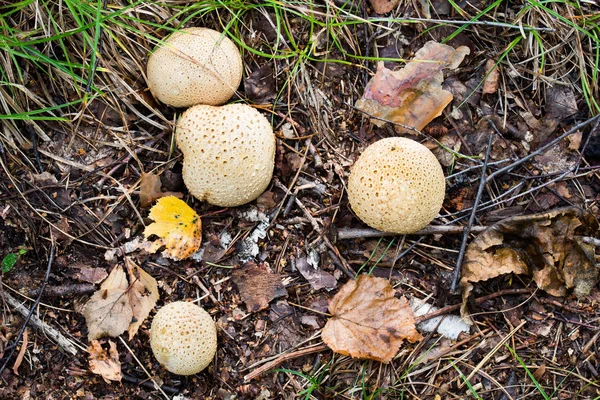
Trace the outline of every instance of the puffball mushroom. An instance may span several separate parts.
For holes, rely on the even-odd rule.
[[[170,372],[180,375],[192,375],[201,371],[209,365],[215,355],[217,346],[217,337],[216,326],[210,315],[201,307],[190,302],[178,301],[166,305],[159,310],[155,316],[151,325],[150,342],[154,357]]]
[[[377,141],[365,149],[352,168],[348,183],[348,194],[350,205],[358,217],[368,225],[382,231],[402,234],[415,232],[429,224],[438,214],[444,200],[445,188],[445,180],[442,168],[433,153],[423,145],[410,139],[398,137],[393,137]]]
[[[248,203],[262,194],[269,184],[273,173],[276,143],[272,127],[267,119],[255,109],[245,104],[231,104],[218,107],[203,105],[197,105],[186,110],[177,122],[176,131],[177,144],[184,155],[183,171],[182,175],[185,184],[191,194],[200,200],[217,206],[232,207]]]
[[[207,28],[194,27],[175,32],[150,54],[147,66],[147,79],[148,85],[154,97],[164,103],[177,107],[187,107],[198,104],[219,105],[224,103],[232,97],[241,82],[243,69],[243,63],[241,55],[235,43],[221,33]]]

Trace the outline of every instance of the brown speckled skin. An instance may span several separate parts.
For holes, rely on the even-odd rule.
[[[401,234],[414,232],[428,225],[438,214],[443,202],[445,191],[445,180],[442,168],[433,153],[424,146],[410,139],[394,137],[380,140],[369,146],[361,155],[352,168],[348,184],[348,194],[351,207],[358,217],[368,225],[379,230]]]

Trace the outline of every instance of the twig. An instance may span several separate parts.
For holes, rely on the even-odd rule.
[[[599,114],[585,121],[580,123],[550,142],[545,145],[541,147],[537,150],[522,158],[492,173],[487,177],[486,182],[487,183],[491,181],[498,176],[522,164],[536,156],[541,154],[558,143],[564,139],[568,136],[574,133],[593,122],[600,119],[600,114]],[[488,122],[492,124],[493,128],[496,125],[488,118]],[[593,130],[597,129],[596,125]]]
[[[244,376],[244,381],[247,382],[254,379],[270,369],[274,368],[284,362],[295,358],[327,350],[329,346],[323,344],[312,347],[310,347],[293,352],[281,355],[277,358],[259,367],[250,373]]]
[[[43,292],[47,284],[49,277],[52,265],[54,259],[55,249],[55,244],[53,240],[51,247],[45,277],[41,287],[40,292],[34,303],[26,315],[25,321],[22,326],[14,342],[11,346],[11,350],[8,356],[6,356],[5,360],[0,370],[0,376],[1,376],[7,365],[12,356],[16,350],[17,345],[21,339],[22,336],[28,324],[32,318],[34,312],[40,303]],[[4,294],[7,296],[9,294]]]
[[[84,283],[82,284],[69,284],[54,286],[47,287],[44,293],[43,297],[60,297],[77,295],[88,294],[95,292],[96,288],[94,284],[88,283]],[[33,289],[28,294],[29,297],[34,297],[39,295],[42,289]]]
[[[475,220],[477,208],[481,199],[482,194],[487,182],[486,177],[486,172],[489,159],[489,155],[491,150],[493,137],[495,132],[491,132],[488,141],[484,162],[482,166],[481,177],[479,186],[468,223],[464,230],[461,246],[454,271],[451,286],[450,288],[451,292],[456,292],[461,273],[462,264],[469,236]]]
[[[441,308],[435,311],[415,318],[415,324],[419,324],[427,320],[451,313],[460,309],[461,304],[456,304]],[[483,296],[475,299],[475,303],[479,304],[494,298],[506,295],[527,294],[531,294],[532,290],[524,288],[525,289],[507,289],[496,292],[489,295]]]
[[[62,335],[59,331],[48,325],[35,315],[32,315],[30,319],[30,324],[35,328],[42,332],[46,336],[48,337],[67,353],[73,356],[77,354],[77,348],[69,339]],[[7,292],[4,292],[3,296],[6,302],[16,311],[24,317],[27,317],[29,313],[29,309]]]
[[[337,231],[337,239],[342,240],[379,237],[384,236],[396,236],[400,234],[384,232],[374,229],[364,228],[342,228]],[[464,232],[464,226],[442,225],[431,225],[411,234],[412,235],[424,235],[447,234],[456,234]],[[476,225],[471,227],[471,232],[480,232],[486,229],[486,226]]]
[[[424,22],[459,25],[476,25],[496,27],[524,30],[527,31],[534,31],[555,32],[555,28],[543,27],[520,26],[502,22],[482,21],[472,21],[450,20],[441,19],[423,18],[418,18],[406,18],[396,19],[393,21],[406,22]],[[374,18],[369,18],[368,22],[386,22],[390,19]]]
[[[123,373],[122,376],[122,380],[131,383],[155,390],[156,389],[155,382],[151,382],[147,379],[143,379]],[[166,394],[173,395],[179,393],[179,389],[166,385],[162,385],[161,388]]]

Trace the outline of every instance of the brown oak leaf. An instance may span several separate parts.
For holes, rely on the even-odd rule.
[[[92,340],[88,349],[88,358],[90,371],[95,374],[101,375],[107,383],[110,381],[121,381],[122,377],[121,364],[119,360],[119,355],[115,343],[108,341],[109,345],[109,349],[108,352],[103,348],[97,340]]]
[[[582,237],[597,234],[599,225],[592,215],[575,207],[566,207],[543,213],[507,218],[489,227],[470,243],[466,251],[462,271],[461,283],[463,300],[461,315],[465,321],[470,322],[467,308],[468,298],[473,288],[473,283],[490,279],[508,273],[531,275],[539,288],[554,296],[565,296],[567,289],[574,289],[575,294],[581,297],[587,295],[600,279],[600,270],[594,261],[594,249],[582,241]]]
[[[398,299],[394,297],[394,290],[387,279],[364,275],[360,275],[357,279],[347,282],[329,302],[329,311],[333,316],[327,322],[322,332],[322,340],[335,352],[358,358],[366,358],[389,363],[398,352],[401,345],[405,339],[412,343],[423,339],[415,327],[415,318],[406,298],[402,297]]]
[[[372,122],[378,126],[382,126],[388,121],[419,130],[423,129],[428,123],[441,114],[445,107],[452,101],[453,97],[449,91],[442,89],[443,75],[443,69],[456,69],[470,51],[468,47],[462,46],[456,49],[450,46],[438,43],[434,41],[428,41],[421,49],[416,52],[414,59],[408,62],[404,68],[394,71],[387,69],[382,61],[378,63],[376,74],[369,82],[366,87],[362,98],[357,101],[356,107],[373,117]],[[410,130],[396,124],[396,130],[401,133]]]
[[[93,340],[105,336],[115,337],[128,330],[130,339],[136,334],[139,327],[148,316],[159,297],[158,289],[156,280],[130,260],[126,260],[126,267],[129,274],[129,281],[122,266],[118,265],[113,269],[98,291],[88,300],[83,309],[88,329],[88,340]]]

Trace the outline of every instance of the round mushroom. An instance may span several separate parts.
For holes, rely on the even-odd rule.
[[[192,375],[201,371],[209,365],[215,355],[217,346],[217,335],[216,326],[210,315],[201,307],[189,302],[177,301],[166,305],[159,310],[155,316],[151,325],[150,342],[154,357],[170,372],[180,375]]]
[[[444,200],[445,188],[445,180],[442,168],[433,153],[423,145],[413,140],[399,137],[393,137],[377,141],[365,149],[352,168],[348,184],[348,194],[350,205],[358,217],[368,225],[382,231],[402,234],[415,232],[429,224],[438,214]]]
[[[149,58],[147,66],[147,83],[154,97],[164,103],[177,107],[187,107],[198,104],[219,105],[224,103],[232,97],[241,82],[243,69],[243,63],[241,55],[235,44],[228,38],[221,33],[207,28],[194,27],[181,30],[174,33],[152,52]]]
[[[232,207],[248,203],[262,194],[269,184],[273,173],[276,143],[272,127],[267,119],[255,109],[245,104],[231,104],[218,107],[203,105],[197,105],[186,110],[177,122],[176,131],[177,144],[184,155],[183,180],[190,193],[200,200],[222,207]]]

